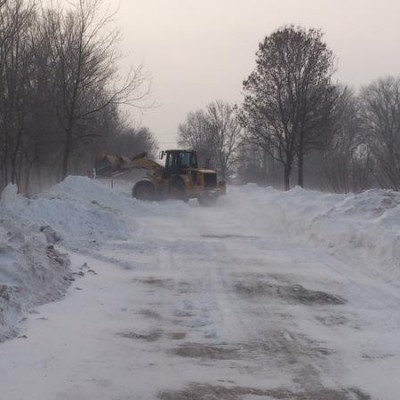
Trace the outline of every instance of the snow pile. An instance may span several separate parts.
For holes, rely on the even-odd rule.
[[[17,332],[15,326],[21,319],[24,312],[28,311],[34,306],[59,299],[65,292],[70,283],[69,258],[54,247],[57,237],[49,226],[40,229],[21,219],[12,215],[4,204],[8,202],[3,202],[0,211],[0,342],[7,338],[14,336]]]
[[[240,188],[231,188],[231,198],[226,201],[238,209],[238,213],[243,215],[253,225],[262,224],[267,229],[285,236],[292,241],[320,246],[329,249],[331,253],[343,258],[352,257],[364,262],[363,268],[369,268],[372,272],[380,275],[385,272],[388,280],[400,277],[400,193],[388,190],[373,189],[357,194],[342,195],[305,190],[298,186],[287,192],[278,191],[271,188],[260,188],[251,184]]]
[[[111,240],[123,240],[128,236],[127,210],[132,207],[132,199],[128,194],[124,195],[120,192],[111,189],[110,185],[84,177],[68,177],[62,182],[56,185],[48,192],[39,195],[32,199],[21,198],[12,209],[13,214],[22,216],[34,224],[41,226],[49,226],[57,232],[61,239],[64,246],[80,249],[88,245],[100,244],[104,241]]]
[[[32,199],[17,195],[17,186],[9,184],[3,191],[0,202],[0,341],[16,335],[16,324],[23,317],[23,313],[31,310],[34,306],[59,299],[69,287],[72,277],[69,265],[69,259],[64,250],[54,247],[59,245],[67,249],[83,249],[89,246],[99,246],[103,241],[124,239],[132,227],[132,221],[127,218],[127,207],[132,207],[133,200],[128,196],[112,190],[102,183],[81,177],[70,177],[50,190]]]
[[[327,214],[313,220],[312,230],[319,235],[324,234],[328,244],[335,247],[354,250],[359,254],[365,251],[366,258],[373,256],[381,264],[399,268],[400,252],[400,193],[386,190],[370,190],[363,193],[348,196],[325,213]],[[335,228],[330,230],[330,226]]]

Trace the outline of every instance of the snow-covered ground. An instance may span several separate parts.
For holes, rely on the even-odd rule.
[[[144,203],[131,198],[129,184],[117,181],[112,189],[110,183],[71,176],[50,191],[29,199],[17,195],[15,186],[9,185],[0,198],[0,398],[9,400],[148,399],[174,400],[343,399],[398,400],[400,364],[400,192],[373,190],[354,195],[327,194],[295,188],[285,193],[253,185],[230,187],[227,195],[214,207],[202,208],[194,200],[187,204],[176,201]]]

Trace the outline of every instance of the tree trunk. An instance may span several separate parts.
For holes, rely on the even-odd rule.
[[[64,149],[63,159],[62,166],[61,176],[61,180],[63,180],[67,177],[68,173],[68,166],[70,154],[70,139],[71,138],[67,137]]]
[[[72,117],[69,117],[69,120],[68,125],[66,131],[66,138],[63,156],[61,175],[61,180],[63,180],[68,176],[68,172],[69,160],[71,154],[72,140],[72,135],[74,123]]]
[[[303,132],[299,132],[298,154],[298,185],[301,187],[305,186],[304,185],[304,167],[303,169],[304,163],[304,136]]]
[[[290,183],[291,167],[289,165],[285,165],[284,170],[284,187],[285,191],[291,190],[290,189]]]
[[[17,141],[15,148],[12,154],[11,165],[11,183],[16,184],[18,184],[19,177],[18,176],[18,170],[17,172],[18,166],[18,155],[20,147],[20,134],[18,134]]]
[[[300,187],[304,187],[304,167],[303,169],[304,163],[303,164],[304,159],[304,156],[302,151],[300,151],[298,157],[298,184]]]

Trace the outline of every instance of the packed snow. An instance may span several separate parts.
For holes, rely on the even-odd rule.
[[[230,188],[214,207],[201,207],[194,201],[141,202],[131,197],[131,183],[95,180],[84,177],[69,177],[49,191],[31,198],[18,195],[16,185],[7,186],[0,197],[0,388],[4,399],[160,399],[323,399],[397,399],[400,386],[397,378],[400,371],[400,293],[400,193],[386,190],[370,190],[362,193],[342,195],[305,190],[298,187],[286,192],[251,184]]]

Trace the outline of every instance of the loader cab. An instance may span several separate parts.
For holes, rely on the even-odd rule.
[[[168,175],[175,174],[182,174],[186,173],[188,169],[194,169],[198,168],[197,155],[195,151],[183,150],[168,150],[160,152],[160,159],[166,157],[165,166],[165,171]]]

